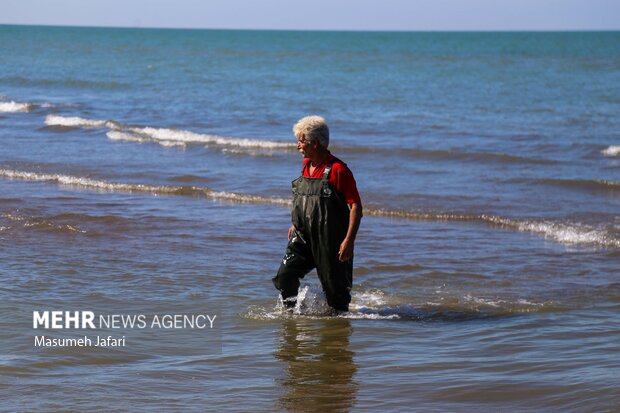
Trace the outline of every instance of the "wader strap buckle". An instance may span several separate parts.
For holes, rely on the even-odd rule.
[[[333,163],[329,163],[325,168],[323,176],[324,179],[328,179],[330,173],[333,165]]]

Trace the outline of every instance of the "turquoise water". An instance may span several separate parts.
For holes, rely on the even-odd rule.
[[[496,408],[517,411],[613,411],[619,402],[620,282],[620,33],[372,33],[98,29],[0,26],[0,199],[0,261],[3,350],[0,365],[8,410],[94,410],[114,406],[122,410],[339,411],[478,411]],[[328,317],[315,275],[305,277],[303,306],[292,315],[282,314],[271,281],[283,253],[289,224],[290,181],[298,175],[301,161],[290,129],[297,119],[312,112],[326,116],[331,127],[333,153],[347,162],[356,176],[366,213],[356,244],[353,303],[349,315]],[[211,311],[218,314],[218,332],[178,332],[178,338],[128,330],[126,349],[45,349],[33,347],[32,310],[65,308],[85,310],[159,313]]]

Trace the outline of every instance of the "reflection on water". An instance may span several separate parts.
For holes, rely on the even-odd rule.
[[[287,362],[286,369],[276,382],[283,388],[278,407],[293,411],[349,411],[354,403],[358,386],[353,377],[357,369],[353,359],[355,353],[349,349],[349,341],[352,331],[350,320],[342,319],[310,320],[295,319],[283,321],[282,332],[277,350],[274,355],[276,359]]]

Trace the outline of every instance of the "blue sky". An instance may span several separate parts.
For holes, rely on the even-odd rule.
[[[0,0],[0,24],[33,24],[56,25],[146,27],[261,29],[338,30],[564,30],[620,30],[620,0]]]

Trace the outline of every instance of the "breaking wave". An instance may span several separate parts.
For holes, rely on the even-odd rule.
[[[86,128],[99,128],[106,127],[111,128],[115,128],[118,126],[115,122],[103,120],[94,120],[86,119],[78,117],[67,117],[55,115],[48,115],[45,119],[45,124],[49,126],[79,127]]]
[[[465,214],[437,213],[413,212],[400,210],[378,209],[369,208],[364,210],[365,215],[381,216],[423,221],[449,221],[482,222],[494,227],[538,234],[548,239],[567,245],[592,245],[610,248],[620,248],[620,238],[607,228],[597,227],[576,222],[557,222],[549,220],[537,220],[529,219],[523,220],[507,218],[484,214],[475,215]]]
[[[221,191],[217,191],[204,187],[186,186],[151,185],[113,182],[89,178],[58,174],[49,174],[28,172],[0,169],[0,177],[11,179],[15,179],[29,181],[44,181],[61,185],[79,188],[112,192],[147,193],[159,195],[174,195],[204,197],[212,199],[241,203],[270,204],[290,206],[290,201],[281,198],[265,197],[257,195]]]
[[[140,143],[155,143],[167,147],[184,147],[188,145],[215,145],[224,147],[223,151],[233,154],[255,156],[273,156],[274,151],[286,151],[295,150],[295,143],[291,142],[233,137],[167,128],[160,128],[145,126],[140,127],[125,125],[119,122],[111,120],[86,119],[78,117],[69,117],[54,115],[48,115],[45,120],[46,125],[50,126],[96,128],[105,128],[109,129],[106,135],[110,140]],[[341,146],[335,145],[334,149],[339,152],[346,153],[379,153],[389,155],[405,156],[410,158],[469,162],[532,164],[548,165],[558,163],[554,160],[544,159],[490,152],[473,152],[456,149],[446,150],[438,150],[418,148],[383,148],[360,146]]]
[[[106,135],[110,140],[122,141],[133,142],[141,143],[148,142],[148,140],[134,135],[122,132],[115,130],[114,130],[107,132]]]
[[[292,143],[242,138],[223,137],[217,135],[196,133],[189,131],[160,128],[144,127],[142,128],[129,128],[129,131],[136,136],[152,140],[158,143],[167,142],[178,142],[184,144],[214,144],[224,146],[232,146],[250,148],[279,149],[290,149],[296,146]]]
[[[514,229],[521,232],[529,232],[541,235],[544,237],[566,245],[596,245],[611,248],[620,248],[620,238],[606,228],[589,225],[577,222],[557,222],[546,220],[517,220],[491,216],[481,215],[480,218],[492,225],[510,229]]]
[[[602,154],[609,157],[614,157],[620,155],[620,145],[613,145],[601,151]]]
[[[69,117],[54,115],[48,115],[45,120],[45,124],[49,126],[79,127],[86,128],[108,128],[107,137],[112,140],[145,143],[156,143],[166,147],[175,146],[183,146],[191,144],[208,144],[237,147],[267,149],[295,149],[294,143],[277,141],[243,138],[228,137],[211,134],[200,133],[184,130],[178,130],[169,128],[137,127],[127,126],[115,121],[108,120],[86,119],[78,117]]]
[[[521,219],[506,218],[492,215],[476,214],[439,213],[411,211],[369,207],[364,209],[364,215],[369,216],[396,218],[417,221],[433,221],[480,222],[494,227],[537,234],[554,241],[567,245],[587,245],[600,246],[608,248],[620,248],[620,239],[615,231],[610,228],[592,226],[577,222],[560,222],[548,220]],[[206,187],[165,185],[150,185],[135,183],[122,183],[76,176],[18,171],[5,169],[0,169],[0,177],[7,179],[15,179],[29,181],[44,181],[61,185],[93,190],[138,193],[148,193],[158,195],[169,195],[202,197],[217,200],[238,203],[266,204],[290,207],[292,202],[288,199],[250,194],[221,191],[214,190]]]
[[[21,103],[13,101],[8,102],[0,102],[0,112],[8,113],[25,112],[30,112],[36,106],[31,103]]]

